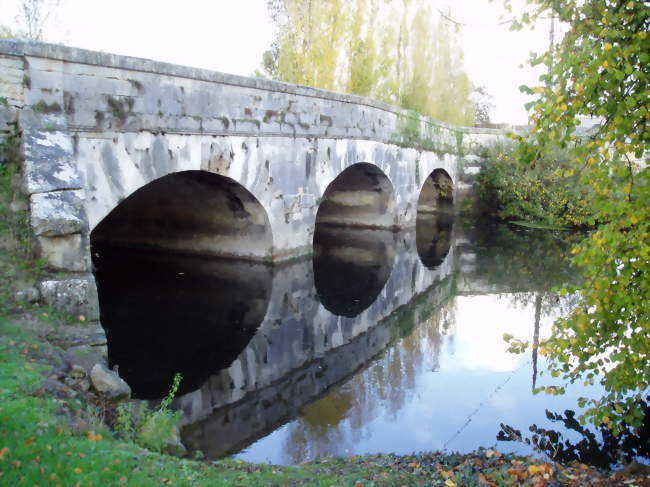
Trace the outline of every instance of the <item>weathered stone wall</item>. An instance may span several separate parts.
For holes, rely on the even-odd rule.
[[[267,80],[238,76],[55,45],[17,41],[0,41],[0,94],[10,105],[0,113],[0,125],[6,117],[18,116],[25,155],[25,189],[30,196],[32,223],[40,253],[52,268],[68,274],[41,286],[47,301],[67,311],[96,318],[97,312],[89,249],[92,230],[124,200],[140,188],[168,174],[186,171],[207,171],[230,178],[249,191],[267,212],[273,244],[267,258],[277,261],[311,252],[316,213],[327,186],[346,168],[361,161],[373,164],[387,176],[395,191],[391,227],[414,226],[419,192],[428,175],[435,169],[444,169],[455,183],[463,176],[463,157],[478,150],[485,140],[498,136],[501,131],[454,127],[368,99]],[[256,257],[244,238],[237,248],[240,257]],[[468,188],[454,184],[459,197]]]

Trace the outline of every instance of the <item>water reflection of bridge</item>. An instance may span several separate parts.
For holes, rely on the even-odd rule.
[[[113,259],[109,249],[104,249],[97,272],[104,324],[109,335],[109,357],[140,397],[162,397],[167,391],[175,372],[183,374],[182,395],[175,403],[184,411],[184,441],[212,457],[232,453],[312,408],[306,407],[372,363],[380,355],[387,359],[397,339],[408,337],[402,345],[410,349],[410,357],[396,358],[400,369],[375,382],[366,393],[382,398],[397,408],[410,388],[408,368],[417,366],[417,355],[426,349],[434,369],[441,336],[455,333],[441,324],[445,312],[453,323],[453,309],[441,304],[459,294],[479,294],[516,290],[537,291],[529,277],[534,273],[541,290],[558,283],[545,281],[538,266],[558,267],[551,259],[534,259],[537,246],[544,251],[553,246],[542,243],[538,235],[519,236],[504,228],[490,234],[488,245],[461,224],[439,218],[422,217],[416,232],[396,233],[383,230],[323,226],[316,234],[313,259],[272,267],[263,264],[220,259],[118,251]],[[364,386],[357,385],[354,400],[363,402]],[[339,405],[325,412],[327,417],[343,407]]]
[[[311,262],[300,262],[278,269],[274,276],[267,313],[256,334],[231,366],[210,377],[200,388],[179,398],[177,405],[184,410],[184,439],[190,447],[200,449],[211,458],[235,452],[296,416],[301,408],[319,397],[332,386],[351,376],[387,347],[392,341],[407,334],[454,293],[454,250],[449,248],[441,264],[433,270],[424,267],[414,247],[414,233],[397,234],[385,233],[385,241],[375,242],[375,251],[365,249],[368,258],[354,263],[346,257],[359,254],[353,246],[327,246],[338,260],[327,254],[315,257],[312,276]],[[361,267],[359,277],[375,297],[369,304],[370,296],[356,291],[360,284],[353,279],[354,267]],[[331,281],[319,278],[320,266],[326,266],[338,276]],[[341,242],[346,240],[346,233],[337,228],[331,237]],[[381,236],[375,231],[369,231],[362,239]],[[376,285],[383,274],[387,277],[383,286]],[[341,277],[342,268],[346,265],[349,271]],[[345,293],[346,278],[351,293]]]

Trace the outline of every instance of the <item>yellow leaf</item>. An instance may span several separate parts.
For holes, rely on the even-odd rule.
[[[456,487],[457,485],[453,480],[449,479],[447,479],[444,485],[448,487]]]

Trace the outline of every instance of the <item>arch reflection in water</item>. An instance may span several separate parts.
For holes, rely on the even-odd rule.
[[[418,213],[416,221],[416,243],[417,251],[423,265],[429,269],[433,269],[437,267],[443,262],[449,251],[451,246],[454,220],[452,215],[429,213]]]
[[[388,230],[354,228],[319,225],[315,231],[313,266],[316,292],[323,306],[334,315],[350,317],[357,316],[372,304],[384,287],[390,275],[395,258],[395,233]]]
[[[101,321],[107,332],[110,367],[118,365],[120,374],[132,388],[135,396],[142,398],[160,398],[166,394],[176,373],[182,374],[180,393],[189,392],[197,388],[212,374],[228,366],[246,346],[264,318],[268,305],[271,289],[272,270],[268,265],[215,258],[168,254],[131,250],[103,248],[95,251],[95,272],[100,302]]]

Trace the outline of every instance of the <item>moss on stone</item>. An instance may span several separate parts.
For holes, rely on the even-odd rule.
[[[34,110],[39,113],[57,113],[62,111],[61,105],[57,101],[49,104],[41,100],[33,106]]]

